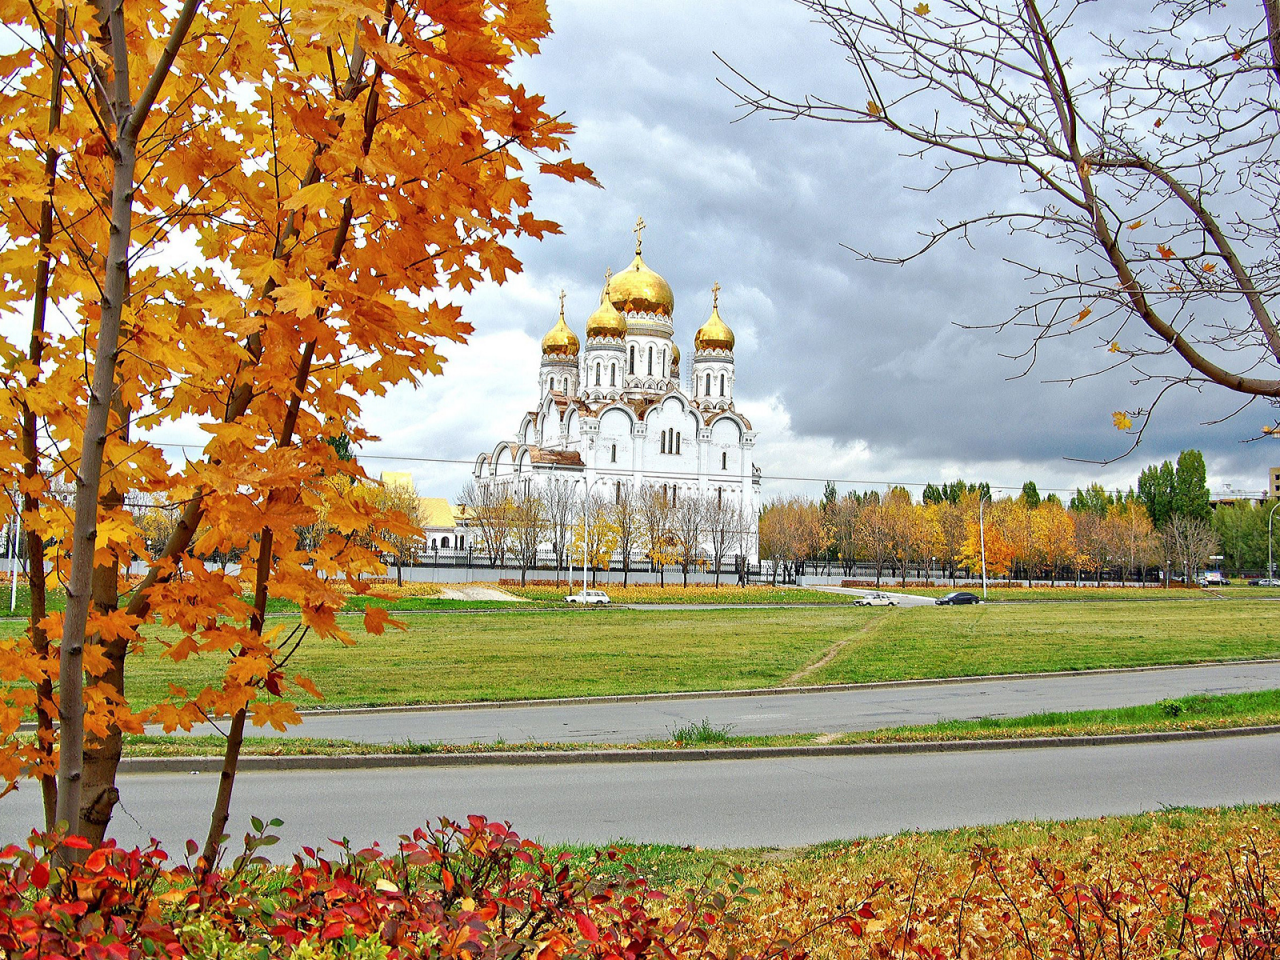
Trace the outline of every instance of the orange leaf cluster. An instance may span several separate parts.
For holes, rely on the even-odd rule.
[[[103,570],[149,560],[150,574],[134,594],[120,578],[121,610],[100,609],[90,617],[85,663],[88,730],[135,729],[138,722],[107,679],[126,653],[149,642],[142,626],[153,619],[182,631],[164,652],[174,660],[215,655],[226,665],[221,681],[190,694],[179,689],[149,716],[169,728],[191,725],[199,711],[214,715],[250,708],[253,721],[280,727],[296,720],[278,669],[307,631],[262,631],[269,598],[294,600],[309,631],[352,642],[335,616],[350,591],[341,587],[383,572],[380,532],[411,533],[413,524],[354,492],[364,470],[335,450],[337,438],[368,439],[360,420],[361,398],[443,371],[438,341],[464,342],[472,329],[444,295],[520,271],[511,242],[556,233],[557,224],[533,217],[524,165],[569,180],[592,180],[588,168],[562,158],[572,128],[510,76],[517,57],[534,54],[551,29],[543,0],[429,0],[426,4],[202,0],[138,140],[128,287],[107,437],[94,562]],[[52,45],[62,0],[0,0],[9,29],[37,41],[4,58],[6,88],[0,99],[0,222],[6,233],[0,308],[29,315],[41,262],[48,267],[47,311],[73,320],[38,335],[40,363],[0,340],[0,486],[22,483],[41,498],[23,522],[45,539],[48,583],[65,582],[72,550],[73,500],[103,300],[104,254],[113,231],[102,197],[111,195],[119,131],[104,119],[93,86],[103,58],[93,15],[78,15],[67,26],[62,67]],[[28,636],[0,644],[0,785],[48,769],[53,759],[17,736],[17,722],[34,710],[33,683],[58,674],[56,652],[42,660]],[[157,0],[127,0],[122,6],[137,97],[173,28],[178,6]],[[199,421],[209,437],[203,453],[175,464],[158,441],[179,418]],[[20,437],[24,414],[36,417],[42,441],[36,477],[24,479]],[[56,228],[46,242],[39,236],[42,204],[51,207]],[[62,111],[51,119],[49,88],[56,78],[63,90]],[[0,522],[13,510],[0,500]]]

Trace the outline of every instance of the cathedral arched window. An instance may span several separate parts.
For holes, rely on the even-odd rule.
[[[443,548],[449,548],[449,538],[450,537],[446,536],[441,538],[440,543]]]
[[[616,365],[611,363],[610,370],[610,386],[615,388],[616,384]]]
[[[611,454],[610,461],[616,463],[617,459],[617,445],[612,443],[611,448]]]
[[[725,375],[722,373],[720,376],[720,395],[722,398],[725,394]]]
[[[459,550],[463,549],[464,543],[463,536],[459,535],[456,540],[456,548]]]
[[[681,435],[678,431],[675,435],[675,451],[677,455],[681,453]]]
[[[727,470],[727,452],[722,452],[722,465],[721,470]]]
[[[717,488],[717,505],[722,507],[723,503],[723,488]]]
[[[601,383],[602,364],[598,363],[597,362],[595,372],[595,385],[600,387]]]
[[[667,354],[664,347],[660,354],[660,365],[659,367],[660,371],[665,371],[669,369],[667,361]]]
[[[673,508],[677,505],[678,493],[678,487],[673,484],[671,491],[671,504]]]
[[[435,548],[437,547],[437,540],[433,537],[432,543],[432,547]]]
[[[634,376],[635,370],[635,353],[636,349],[634,344],[632,344],[629,349],[629,362],[628,373]]]
[[[712,386],[711,381],[712,379],[711,374],[708,372],[705,379],[705,395],[710,397]]]
[[[653,373],[653,365],[654,353],[653,348],[651,345],[648,349],[647,360],[647,374],[651,376]]]
[[[621,494],[621,482],[619,481],[615,483],[615,504],[621,504],[622,495]]]
[[[667,451],[667,435],[666,431],[662,431],[660,435],[660,453],[665,454]]]

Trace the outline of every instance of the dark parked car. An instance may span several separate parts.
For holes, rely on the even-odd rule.
[[[949,593],[935,601],[935,605],[955,605],[978,604],[982,602],[981,598],[970,592],[959,591]]]

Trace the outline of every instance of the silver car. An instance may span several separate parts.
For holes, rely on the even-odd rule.
[[[879,592],[874,592],[865,595],[853,601],[854,605],[873,606],[895,606],[899,605],[899,601],[895,598],[887,594]]]
[[[565,602],[569,603],[584,604],[609,604],[610,600],[608,596],[604,591],[596,590],[582,590],[575,594],[569,595],[564,598]]]

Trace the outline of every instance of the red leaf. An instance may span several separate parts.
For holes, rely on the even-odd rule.
[[[579,933],[589,942],[596,942],[599,938],[599,932],[597,927],[593,921],[585,914],[579,914],[575,917]]]
[[[344,935],[346,924],[342,921],[336,921],[326,924],[321,933],[320,940],[325,941],[339,938]]]
[[[69,835],[63,841],[63,845],[75,849],[84,850],[88,850],[92,849],[92,844],[84,838],[77,835]]]
[[[1197,939],[1197,941],[1200,946],[1206,948],[1212,948],[1216,946],[1218,942],[1218,938],[1212,934],[1207,934]]]
[[[37,888],[42,890],[46,888],[48,884],[50,876],[50,872],[48,866],[42,862],[37,862],[31,870],[30,875],[31,881]]]

